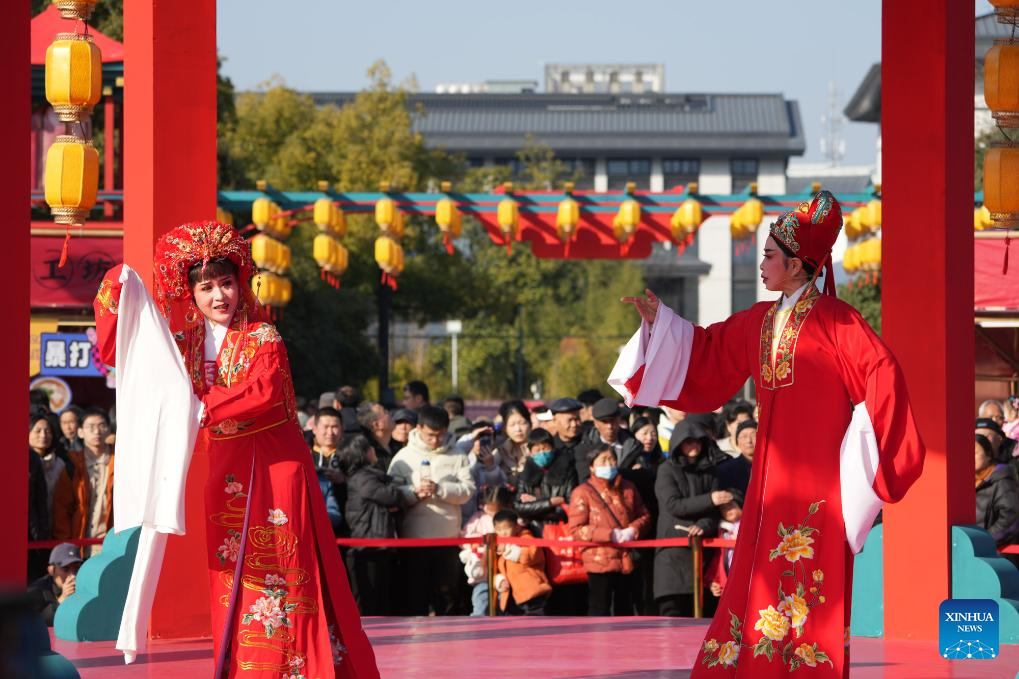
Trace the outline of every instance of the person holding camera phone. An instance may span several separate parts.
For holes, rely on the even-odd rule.
[[[499,465],[494,445],[494,429],[491,423],[484,420],[479,420],[472,425],[468,460],[471,476],[474,482],[476,490],[474,497],[461,508],[464,524],[478,509],[478,498],[483,496],[488,489],[500,487],[508,485],[508,479],[503,468]]]

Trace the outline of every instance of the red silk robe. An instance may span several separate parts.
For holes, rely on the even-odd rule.
[[[751,377],[756,384],[761,416],[751,477],[728,581],[691,675],[692,679],[729,678],[764,679],[786,677],[795,669],[818,679],[848,678],[853,554],[847,543],[840,482],[840,449],[856,404],[866,404],[880,453],[872,490],[883,502],[898,502],[922,471],[924,448],[914,423],[903,376],[892,354],[854,308],[836,298],[822,295],[811,285],[794,307],[781,333],[777,354],[772,358],[773,319],[780,303],[761,303],[707,328],[693,327],[689,361],[680,392],[660,403],[687,412],[711,412],[727,401]],[[636,395],[645,373],[674,370],[674,365],[650,363],[637,369],[625,386]]]
[[[210,469],[205,498],[212,621],[217,677],[307,679],[313,678],[376,679],[379,675],[371,647],[363,630],[327,515],[308,448],[297,422],[294,395],[285,347],[274,325],[254,322],[243,327],[235,320],[220,348],[215,382],[202,397],[206,417],[196,445],[207,451]],[[95,303],[101,358],[110,365],[114,364],[120,266],[106,275]]]

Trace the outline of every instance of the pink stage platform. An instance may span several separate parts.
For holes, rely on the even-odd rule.
[[[365,621],[384,679],[431,677],[435,679],[488,676],[504,679],[575,679],[617,677],[627,679],[683,678],[688,675],[707,622],[701,620],[650,618],[514,618],[373,618]],[[886,642],[881,640],[853,638],[852,679],[1015,679],[1019,670],[1019,646],[1003,646],[996,660],[945,660],[938,656],[935,642]],[[155,641],[143,661],[127,667],[111,642],[75,643],[54,640],[53,649],[71,659],[84,679],[156,678],[168,679],[208,677],[212,671],[211,640]]]

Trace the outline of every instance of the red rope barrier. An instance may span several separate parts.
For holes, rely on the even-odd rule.
[[[61,544],[69,543],[78,546],[84,546],[102,544],[105,538],[82,538],[78,539],[69,539],[41,541],[32,541],[28,543],[28,550],[39,549],[51,549]]]

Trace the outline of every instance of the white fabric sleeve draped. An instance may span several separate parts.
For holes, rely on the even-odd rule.
[[[622,396],[628,406],[638,405],[655,406],[664,401],[677,399],[685,382],[694,340],[694,326],[664,304],[660,304],[654,323],[649,325],[643,320],[640,328],[623,348],[608,378],[608,384]]]
[[[184,502],[187,473],[199,427],[202,405],[195,395],[179,352],[167,325],[138,275],[125,264],[120,279],[123,286],[119,303],[116,336],[117,388],[116,401],[118,424],[114,477],[114,532],[141,526],[141,533],[116,647],[125,653],[125,662],[130,663],[146,648],[149,618],[168,534],[184,535]]]
[[[875,519],[884,503],[875,492],[873,487],[880,459],[874,428],[865,403],[861,402],[854,407],[853,415],[841,446],[840,461],[841,501],[847,541],[855,555],[861,551]]]

